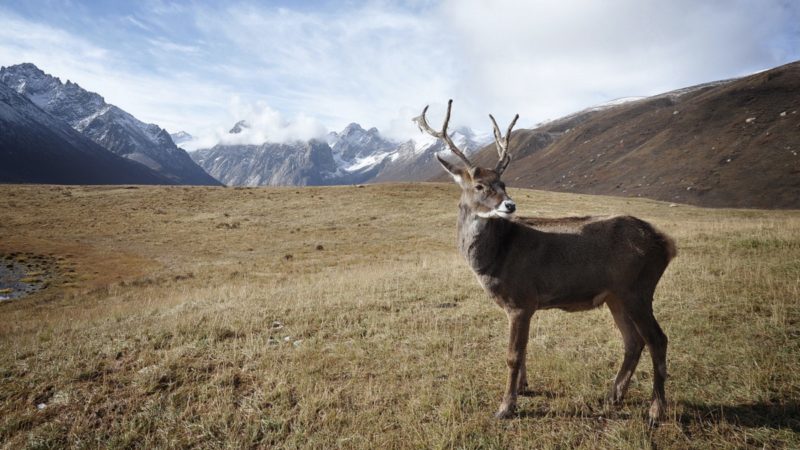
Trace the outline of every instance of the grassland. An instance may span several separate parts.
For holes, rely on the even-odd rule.
[[[642,200],[511,190],[522,215],[630,213],[651,221],[677,239],[680,253],[666,273],[656,294],[655,312],[669,338],[668,418],[657,429],[646,426],[652,370],[645,354],[624,405],[618,409],[605,408],[602,402],[622,357],[622,344],[608,312],[602,309],[574,315],[552,310],[533,316],[528,376],[534,394],[520,399],[518,418],[503,422],[491,418],[504,388],[505,315],[484,295],[454,247],[457,189],[451,185],[417,184],[356,187],[240,189],[229,188],[0,186],[0,255],[54,260],[46,288],[22,299],[0,303],[0,441],[4,448],[592,448],[800,448],[800,211],[711,210]]]

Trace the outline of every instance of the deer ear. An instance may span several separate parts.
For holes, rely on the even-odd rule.
[[[444,169],[453,177],[454,181],[460,185],[462,184],[463,180],[464,171],[449,162],[437,154],[435,156]]]

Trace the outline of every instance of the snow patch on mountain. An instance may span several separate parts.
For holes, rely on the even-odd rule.
[[[397,152],[394,151],[390,152],[381,152],[355,159],[345,163],[339,167],[346,172],[355,172],[370,168],[397,154]]]
[[[340,133],[332,132],[328,134],[327,141],[332,150],[334,158],[340,171],[346,173],[352,173],[361,171],[382,163],[384,159],[392,153],[397,146],[396,143],[382,137],[376,127],[366,130],[356,123],[350,123]]]
[[[190,141],[194,139],[192,135],[185,131],[179,131],[175,133],[170,133],[170,136],[174,143],[179,146],[184,143]]]
[[[74,184],[174,184],[146,167],[114,154],[73,128],[66,122],[48,113],[11,87],[0,82],[0,160],[0,182]]]
[[[169,179],[177,183],[214,185],[218,183],[195,164],[184,150],[177,147],[168,133],[157,125],[145,123],[118,107],[106,103],[102,96],[84,89],[68,80],[65,84],[58,78],[45,73],[33,64],[25,63],[0,68],[0,82],[26,97],[42,110],[67,123],[74,129],[113,153],[144,164]]]
[[[360,124],[352,123],[340,131],[327,133],[324,139],[298,140],[287,142],[265,140],[256,144],[240,143],[249,141],[239,136],[249,132],[251,121],[244,119],[236,123],[216,145],[205,149],[199,149],[191,154],[192,158],[207,171],[225,183],[232,185],[292,185],[347,184],[371,182],[386,174],[387,179],[394,179],[402,175],[426,177],[427,172],[439,169],[432,156],[437,152],[449,150],[435,138],[426,134],[420,134],[418,138],[404,142],[396,142],[386,138],[375,128],[364,129]],[[456,128],[452,134],[453,141],[468,154],[475,152],[488,142],[489,135],[478,135],[468,128]],[[426,166],[425,172],[416,173],[416,167]]]

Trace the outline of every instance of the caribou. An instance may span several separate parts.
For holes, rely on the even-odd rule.
[[[531,319],[535,311],[556,308],[570,312],[583,311],[607,305],[622,336],[625,355],[607,398],[613,406],[622,402],[643,350],[647,346],[654,369],[652,402],[648,412],[652,425],[664,416],[666,410],[665,381],[667,377],[666,354],[668,340],[653,313],[653,295],[659,280],[676,252],[675,241],[649,223],[633,216],[542,218],[515,216],[516,205],[509,196],[501,177],[511,160],[509,149],[512,130],[520,115],[515,116],[503,137],[494,117],[490,114],[499,160],[493,169],[478,167],[455,145],[447,131],[452,105],[450,99],[441,131],[432,129],[426,118],[428,106],[414,119],[421,131],[440,139],[463,164],[454,164],[437,154],[438,161],[461,188],[457,226],[457,246],[484,290],[506,313],[509,325],[507,356],[508,373],[504,396],[495,417],[509,418],[515,415],[518,394],[527,390],[526,353]]]

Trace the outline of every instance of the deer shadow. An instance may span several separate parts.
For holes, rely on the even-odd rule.
[[[793,399],[779,401],[770,401],[736,404],[737,405],[708,404],[679,401],[669,407],[682,410],[676,417],[676,422],[684,427],[710,422],[722,422],[739,427],[758,428],[787,429],[800,433],[800,401]],[[637,415],[616,407],[604,406],[605,398],[590,406],[589,411],[555,411],[545,406],[541,406],[534,408],[524,408],[517,412],[517,416],[521,418],[539,418],[555,414],[556,416],[579,418],[602,418],[618,420],[633,419]],[[541,396],[553,398],[554,394],[549,392],[534,391],[525,393],[529,396]]]
[[[518,395],[521,397],[537,397],[552,398],[556,398],[558,394],[552,391],[536,389],[534,389],[527,387],[518,391]]]
[[[733,425],[754,428],[790,429],[795,432],[800,432],[800,402],[791,399],[786,401],[746,403],[734,405],[704,404],[689,402],[681,402],[683,409],[682,413],[678,415],[677,421],[685,426],[707,421],[724,422]]]

